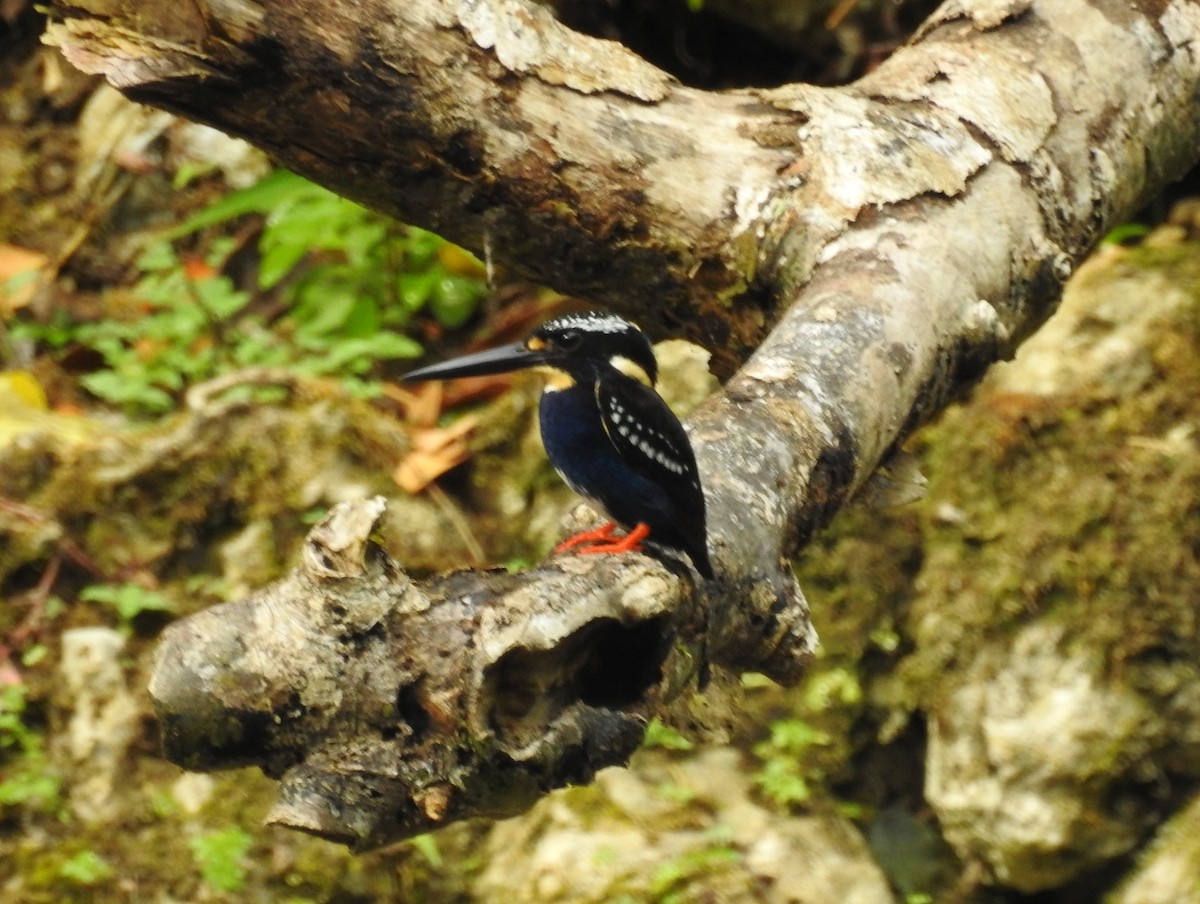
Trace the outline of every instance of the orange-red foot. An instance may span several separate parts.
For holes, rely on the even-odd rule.
[[[616,527],[615,523],[610,521],[597,528],[572,535],[554,548],[553,553],[556,554],[568,551],[582,544],[597,541],[608,541]]]
[[[604,542],[600,542],[593,545],[575,549],[575,554],[597,554],[631,552],[643,552],[641,541],[647,538],[651,532],[647,524],[639,522],[633,529],[623,536],[616,538],[605,538]]]

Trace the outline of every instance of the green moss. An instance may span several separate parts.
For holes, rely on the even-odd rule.
[[[225,828],[210,831],[191,837],[188,842],[197,866],[205,883],[218,890],[232,893],[241,890],[246,883],[247,871],[244,860],[252,844],[252,836],[237,826],[230,826]]]
[[[1080,278],[1074,303],[1079,325],[1069,340],[1091,349],[1142,316],[1147,323],[1112,341],[1128,344],[1128,373],[1077,381],[1043,394],[1009,389],[1002,373],[988,378],[968,403],[954,407],[910,443],[930,484],[925,500],[898,509],[872,511],[850,506],[808,548],[797,570],[823,644],[803,685],[791,692],[748,691],[761,724],[798,718],[829,739],[777,759],[769,779],[818,808],[839,792],[867,805],[861,816],[873,827],[885,809],[920,799],[924,751],[920,712],[932,710],[984,647],[1036,620],[1062,626],[1064,655],[1086,654],[1107,679],[1145,693],[1149,713],[1169,712],[1171,698],[1195,681],[1200,641],[1194,589],[1200,584],[1200,429],[1200,246],[1141,248],[1094,263]],[[1144,728],[1131,724],[1108,749],[1092,749],[1078,769],[1103,784],[1137,758],[1152,755],[1186,776],[1200,773],[1195,749],[1158,751],[1166,736],[1148,737]]]
[[[690,850],[662,864],[655,872],[650,885],[651,900],[657,904],[679,904],[707,899],[714,878],[727,868],[741,860],[742,854],[731,843],[729,833],[715,828],[706,845]]]
[[[909,666],[927,675],[969,659],[982,639],[1035,616],[1062,620],[1085,646],[1106,650],[1113,664],[1157,649],[1180,652],[1195,648],[1194,588],[1200,580],[1200,564],[1187,538],[1200,535],[1200,460],[1192,440],[1176,429],[1200,418],[1200,348],[1186,323],[1196,308],[1162,327],[1150,352],[1156,373],[1145,389],[1125,397],[1098,399],[1085,390],[1067,396],[1017,397],[985,389],[971,406],[954,409],[923,437],[931,489],[922,514],[926,557],[921,592],[909,616],[909,629],[922,651]]]

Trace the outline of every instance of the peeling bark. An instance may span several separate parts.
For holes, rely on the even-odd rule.
[[[1097,239],[1195,161],[1200,147],[1200,5],[1193,0],[960,0],[943,5],[912,43],[859,83],[832,90],[801,85],[709,94],[685,87],[613,44],[572,33],[523,0],[425,0],[419,3],[211,2],[189,6],[92,0],[83,5],[53,4],[49,37],[76,66],[104,74],[129,95],[244,135],[305,175],[513,265],[523,273],[622,310],[658,333],[683,334],[712,348],[719,375],[740,371],[689,422],[709,502],[710,546],[719,579],[697,590],[684,571],[644,557],[554,561],[529,575],[458,574],[415,588],[393,566],[366,555],[367,592],[340,571],[300,570],[282,586],[174,626],[165,639],[154,690],[178,760],[207,768],[252,761],[285,778],[278,821],[364,845],[476,813],[510,812],[544,790],[627,756],[642,718],[712,663],[794,681],[816,642],[803,597],[786,563],[912,429],[936,413],[1048,316],[1069,273]],[[204,690],[237,683],[271,694],[269,715]],[[283,633],[292,652],[263,658],[231,626],[256,639]],[[621,693],[593,693],[590,668],[620,672]],[[337,600],[348,589],[368,594],[366,621]],[[303,693],[321,684],[333,694],[308,702]],[[314,534],[309,558],[330,542]],[[438,728],[416,740],[416,724]],[[241,724],[250,712],[261,736]]]

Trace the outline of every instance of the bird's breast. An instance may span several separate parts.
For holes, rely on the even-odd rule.
[[[615,489],[628,482],[622,475],[626,469],[613,448],[604,430],[591,387],[576,385],[559,390],[543,392],[539,409],[539,418],[543,444],[550,462],[573,491],[588,498],[607,510],[607,501]]]
[[[546,391],[542,394],[539,410],[539,419],[543,442],[552,464],[561,471],[567,465],[591,458],[602,453],[608,445],[592,391],[582,386],[576,384]]]

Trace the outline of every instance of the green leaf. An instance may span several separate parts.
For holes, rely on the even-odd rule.
[[[666,800],[679,804],[689,804],[697,799],[699,792],[694,788],[670,782],[656,784],[653,788],[654,794]]]
[[[431,309],[433,314],[442,325],[450,329],[461,327],[475,312],[479,300],[484,293],[481,285],[477,280],[459,276],[446,275],[436,281],[433,288]]]
[[[171,269],[179,266],[179,260],[170,244],[166,242],[156,242],[145,249],[137,259],[136,264],[137,268],[145,272],[153,272]]]
[[[306,303],[294,313],[298,333],[303,337],[324,337],[328,334],[339,330],[345,323],[358,300],[356,294],[345,287],[322,286],[319,300],[312,298],[306,299]]]
[[[255,366],[281,367],[291,362],[291,351],[278,335],[252,325],[243,331],[238,342],[233,348],[232,360],[234,365],[240,367]]]
[[[22,684],[10,684],[0,689],[0,748],[15,748],[26,749],[37,740],[37,736],[26,726],[22,717],[26,708],[26,687]]]
[[[665,896],[675,888],[703,875],[717,871],[722,867],[738,861],[742,855],[726,843],[716,843],[710,846],[698,848],[688,851],[664,863],[655,870],[651,883],[651,893],[659,897]]]
[[[375,335],[381,333],[381,325],[380,307],[375,298],[363,296],[359,296],[344,322],[345,333],[349,336],[359,337]]]
[[[90,392],[100,398],[119,406],[136,408],[155,413],[165,412],[173,408],[174,400],[171,395],[157,387],[138,382],[114,371],[108,370],[85,375],[80,378],[80,383]]]
[[[281,169],[269,174],[253,185],[225,196],[191,217],[167,235],[172,239],[251,213],[263,213],[275,210],[286,203],[293,203],[302,195],[326,191],[295,174]]]
[[[1102,242],[1106,244],[1131,244],[1145,237],[1150,232],[1150,228],[1147,224],[1135,223],[1126,223],[1116,227],[1103,237]]]
[[[272,288],[293,270],[310,250],[317,237],[318,223],[312,223],[310,231],[301,228],[302,224],[293,220],[288,220],[286,229],[278,227],[263,233],[263,238],[259,240],[258,248],[262,256],[258,265],[258,287],[264,289]]]
[[[430,266],[438,250],[446,242],[440,236],[417,227],[409,226],[407,230],[407,251],[409,259],[409,269],[418,270]]]
[[[817,729],[801,719],[780,719],[772,724],[770,739],[766,744],[757,745],[756,751],[760,756],[765,754],[759,750],[765,748],[797,754],[802,752],[810,746],[828,744],[830,739],[826,733]]]
[[[119,585],[91,585],[83,589],[79,595],[80,600],[101,602],[113,606],[122,622],[130,622],[139,614],[146,611],[174,611],[175,605],[171,600],[162,594],[142,587],[131,582]]]
[[[273,287],[292,271],[309,250],[304,244],[274,243],[267,246],[264,242],[260,247],[262,254],[259,267],[258,280],[258,287],[265,290]]]
[[[249,293],[236,290],[230,280],[224,276],[200,281],[193,283],[197,293],[210,313],[222,320],[228,319],[247,305],[251,298]]]
[[[428,271],[401,273],[396,280],[396,286],[399,297],[406,307],[411,311],[420,310],[430,298],[441,275],[438,270],[426,270]]]
[[[90,850],[81,850],[62,863],[58,868],[59,876],[77,885],[88,886],[93,886],[113,876],[113,869],[99,854]]]
[[[375,215],[368,219],[364,210],[356,207],[358,214],[357,221],[348,223],[338,247],[346,254],[348,264],[360,270],[371,265],[375,257],[381,254],[390,230],[390,223],[382,217]]]
[[[434,835],[430,833],[424,833],[410,838],[411,844],[426,860],[432,867],[441,868],[444,862]]]
[[[648,723],[642,744],[645,747],[659,747],[671,750],[693,750],[694,744],[675,729],[664,724],[658,718],[654,718]]]
[[[176,191],[180,191],[185,188],[194,180],[213,171],[216,167],[212,164],[186,161],[176,169],[172,179],[172,188]]]
[[[58,777],[45,771],[46,766],[44,754],[39,753],[32,756],[28,756],[16,763],[15,767],[7,767],[0,782],[0,805],[9,806],[28,806],[44,811],[52,809],[58,800],[61,790],[61,783]]]
[[[237,827],[230,827],[222,830],[213,831],[191,838],[188,843],[204,881],[218,890],[231,893],[239,891],[245,883],[246,871],[243,861],[251,846],[252,838],[248,833]]]
[[[331,373],[349,369],[353,372],[360,373],[366,370],[374,360],[385,359],[410,358],[419,356],[422,350],[418,344],[407,337],[392,333],[384,332],[371,337],[343,340],[332,346],[320,360],[319,367],[321,373]]]
[[[435,234],[396,223],[282,169],[246,189],[225,196],[184,222],[166,238],[147,246],[138,260],[141,275],[133,291],[147,311],[141,316],[76,325],[64,318],[53,328],[16,323],[12,335],[24,342],[85,345],[103,357],[105,368],[83,376],[82,384],[98,398],[136,414],[160,414],[171,410],[186,387],[241,366],[258,365],[289,367],[301,375],[340,375],[348,393],[365,397],[379,394],[381,386],[367,379],[378,360],[418,356],[420,345],[401,334],[417,310],[426,310],[448,328],[462,325],[473,315],[484,292],[482,281],[448,260],[468,259],[459,251],[446,256],[447,243]],[[247,214],[261,214],[258,284],[247,293],[226,276],[192,278],[169,239],[226,223]],[[215,232],[204,235],[191,252],[219,271],[242,243]],[[254,312],[276,308],[262,305],[264,289],[275,292],[288,313],[266,324]]]
[[[37,643],[32,645],[21,654],[21,663],[26,667],[32,667],[38,664],[47,656],[49,649],[45,644]]]
[[[380,332],[368,340],[370,352],[377,359],[398,359],[419,357],[423,351],[422,347],[409,337],[390,332]]]

